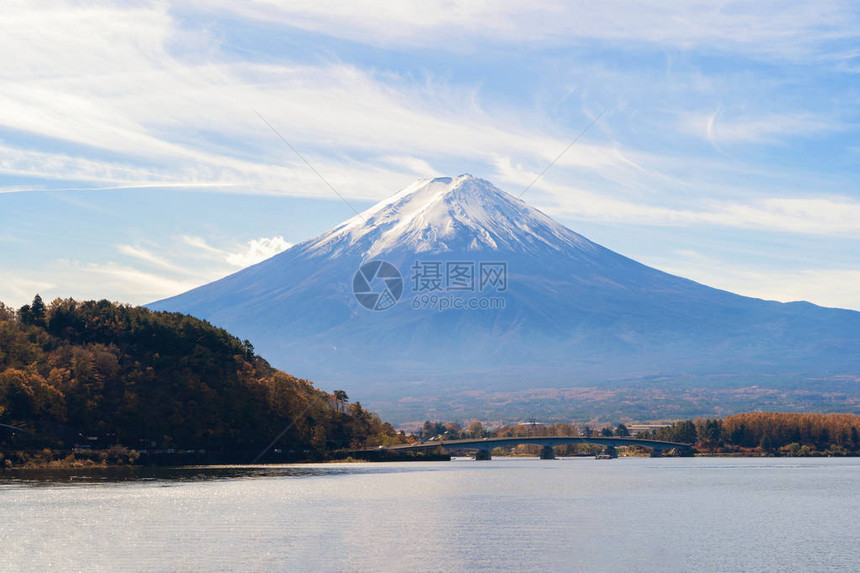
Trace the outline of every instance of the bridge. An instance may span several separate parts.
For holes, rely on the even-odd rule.
[[[423,451],[442,447],[446,450],[458,450],[475,451],[476,460],[491,460],[491,450],[500,447],[505,447],[523,444],[528,444],[541,446],[540,459],[556,459],[553,447],[562,445],[577,444],[601,445],[610,448],[614,448],[626,446],[636,446],[648,448],[657,453],[661,453],[666,450],[674,450],[687,453],[691,448],[691,444],[656,440],[640,439],[629,437],[537,436],[539,437],[507,437],[452,440],[439,440],[424,442],[416,444],[405,444],[390,446],[381,446],[374,451],[394,452]]]

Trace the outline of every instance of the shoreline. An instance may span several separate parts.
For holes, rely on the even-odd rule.
[[[9,464],[8,456],[0,466],[0,475],[9,472],[92,470],[115,470],[122,469],[135,470],[162,469],[253,468],[274,467],[284,465],[353,464],[362,463],[381,464],[395,462],[446,461],[439,459],[422,459],[410,458],[377,460],[352,457],[322,460],[289,460],[260,463],[187,463],[165,464],[112,463],[105,460],[94,460],[90,458],[76,458],[72,459],[68,456],[62,459],[50,460],[30,460],[22,464]],[[858,454],[836,455],[824,453],[814,453],[807,455],[782,455],[757,452],[696,452],[690,457],[701,458],[781,458],[794,459],[817,458],[845,458],[860,457]],[[538,459],[538,456],[524,455],[493,455],[493,459]],[[594,454],[558,456],[558,460],[573,459],[594,459]],[[649,455],[619,455],[618,458],[649,458]],[[473,456],[456,456],[460,460],[469,459]],[[670,458],[681,456],[664,456]]]

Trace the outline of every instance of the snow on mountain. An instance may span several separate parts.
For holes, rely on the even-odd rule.
[[[536,388],[606,387],[620,380],[685,380],[717,390],[745,384],[782,384],[799,380],[857,376],[860,369],[860,313],[799,303],[784,304],[738,296],[655,270],[593,243],[488,182],[469,175],[422,180],[325,233],[223,279],[151,305],[153,309],[178,311],[204,318],[250,341],[272,364],[331,389],[341,387],[396,420],[408,409],[416,416],[429,416],[428,398],[449,397],[447,411],[456,411],[469,392],[500,393]],[[392,277],[356,275],[363,263],[385,260],[400,272],[400,299],[377,312],[363,307],[353,290],[358,284],[392,300]],[[482,281],[482,270],[504,271],[505,284]],[[462,273],[452,283],[446,273],[452,269]],[[479,416],[483,401],[470,411]]]
[[[550,250],[560,251],[566,247],[590,248],[592,243],[557,223],[544,214],[483,180],[465,174],[455,178],[445,177],[421,180],[349,220],[314,241],[309,251],[335,255],[348,248],[362,247],[366,258],[372,258],[394,249],[408,249],[415,253],[493,250],[513,250],[528,251],[531,245],[539,244]]]

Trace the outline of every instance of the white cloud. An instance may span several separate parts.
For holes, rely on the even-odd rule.
[[[182,236],[159,243],[150,241],[147,246],[121,244],[116,246],[117,252],[127,258],[121,261],[91,262],[84,261],[56,260],[40,268],[20,269],[0,269],[0,275],[7,278],[0,283],[0,301],[17,306],[24,304],[38,292],[46,299],[71,297],[81,299],[103,298],[137,304],[143,304],[184,292],[276,255],[292,246],[281,236],[255,238],[244,243],[220,247],[213,246],[202,237]]]
[[[218,248],[211,245],[203,238],[191,236],[182,236],[182,242],[202,252],[207,259],[225,262],[235,267],[245,267],[255,264],[271,257],[293,246],[293,244],[286,241],[282,236],[264,237],[253,239],[242,245],[238,245],[231,248]]]
[[[243,268],[258,263],[284,251],[293,245],[285,241],[281,235],[276,237],[255,239],[248,242],[243,250],[227,255],[226,261],[235,266]]]

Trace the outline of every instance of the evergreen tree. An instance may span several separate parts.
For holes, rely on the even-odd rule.
[[[19,319],[25,324],[42,326],[45,322],[46,310],[45,304],[39,294],[36,294],[31,305],[25,305],[20,308],[18,312]]]
[[[699,440],[702,445],[709,448],[715,448],[723,446],[723,439],[722,422],[718,419],[709,419],[702,421],[697,422],[697,431]]]
[[[46,307],[40,295],[36,294],[30,307],[32,319],[34,324],[44,324],[46,313]]]
[[[690,420],[677,422],[668,427],[660,428],[658,434],[658,438],[662,440],[684,443],[694,443],[697,439],[697,432],[695,424]]]
[[[346,392],[342,390],[335,390],[333,394],[335,399],[336,407],[339,408],[342,412],[345,411],[345,405],[349,402],[349,398]]]
[[[32,324],[32,313],[30,305],[24,305],[18,309],[18,317],[21,322],[25,324]]]

